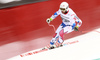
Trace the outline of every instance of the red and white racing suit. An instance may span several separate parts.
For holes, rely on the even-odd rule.
[[[68,10],[66,14],[63,14],[60,9],[56,12],[54,13],[55,14],[50,17],[51,20],[55,19],[58,15],[60,15],[62,19],[62,23],[60,25],[57,29],[54,36],[53,37],[50,43],[52,45],[53,45],[57,42],[59,43],[63,43],[64,39],[63,35],[64,37],[64,33],[65,34],[69,33],[73,31],[74,31],[74,27],[76,26],[80,27],[82,23],[82,22],[77,16],[74,11],[70,8],[68,8]],[[57,40],[57,39],[58,39],[59,40]]]

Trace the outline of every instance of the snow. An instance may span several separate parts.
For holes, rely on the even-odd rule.
[[[77,36],[73,38],[67,40],[63,43],[67,43],[67,45],[59,48],[54,49],[47,51],[42,52],[35,54],[30,55],[22,57],[20,55],[13,57],[7,60],[94,60],[100,58],[100,28],[98,29],[97,29],[93,31],[87,33],[79,36]],[[75,43],[71,43],[74,41],[78,41]],[[37,50],[33,50],[35,51],[39,50],[38,48]],[[28,51],[31,52],[33,51]]]

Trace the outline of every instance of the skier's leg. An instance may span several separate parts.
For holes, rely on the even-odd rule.
[[[48,45],[44,48],[42,49],[48,49],[46,48],[52,49],[56,47],[55,44],[58,37],[59,39],[59,33],[62,29],[62,28],[61,24],[57,29],[55,33],[55,34],[50,42],[50,45]]]
[[[58,37],[59,39],[59,33],[62,29],[62,28],[61,24],[57,29],[55,34],[52,39],[50,43],[50,45],[54,45],[57,39]]]
[[[72,26],[67,26],[63,28],[59,33],[60,36],[59,37],[58,43],[62,44],[64,41],[64,34],[67,34],[73,31]]]

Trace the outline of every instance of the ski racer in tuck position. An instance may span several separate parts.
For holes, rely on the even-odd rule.
[[[64,42],[64,39],[63,38],[65,38],[63,37],[64,36],[64,34],[67,34],[73,31],[78,31],[79,27],[82,25],[82,21],[77,16],[75,13],[71,8],[69,8],[69,4],[67,2],[63,2],[60,4],[60,9],[54,13],[54,15],[51,16],[51,17],[46,20],[47,23],[49,24],[52,21],[59,15],[61,16],[62,19],[62,22],[61,25],[57,29],[54,36],[53,36],[52,40],[50,41],[50,46],[49,47],[46,46],[45,48],[46,49],[46,48],[53,49],[54,48],[57,47],[57,44],[58,44],[58,46],[62,46],[62,44]],[[58,43],[56,44],[56,43]],[[58,40],[57,40],[58,39]]]

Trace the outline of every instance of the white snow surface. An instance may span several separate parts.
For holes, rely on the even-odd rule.
[[[22,57],[20,55],[7,59],[8,60],[92,60],[99,59],[100,57],[100,28],[95,30],[94,30],[82,35],[77,36],[67,40],[66,39],[64,43],[67,43],[67,45],[62,47],[46,51],[35,54],[30,55]],[[75,43],[71,43],[73,44],[70,43],[74,41],[79,41]],[[38,51],[39,49],[31,51],[28,52]],[[25,54],[24,52],[23,54]]]

